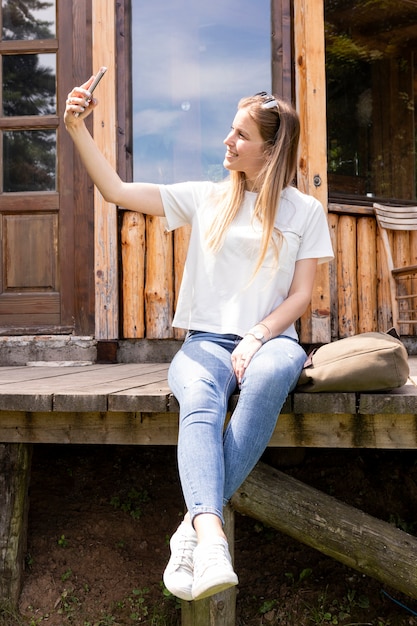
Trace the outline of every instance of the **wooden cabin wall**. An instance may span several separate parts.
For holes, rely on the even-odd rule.
[[[329,210],[328,219],[336,259],[329,266],[330,274],[332,341],[355,334],[372,331],[386,331],[392,327],[392,311],[388,278],[388,270],[383,248],[372,211],[364,209],[363,213],[349,214]],[[417,251],[417,242],[414,234],[406,231],[392,234],[391,238],[395,261],[399,265],[407,265],[415,262]],[[413,328],[408,325],[400,325],[401,336],[413,335]]]
[[[123,338],[172,339],[182,339],[185,332],[172,328],[171,324],[180,285],[189,235],[189,230],[185,227],[168,234],[164,229],[164,221],[159,218],[147,218],[135,213],[125,212],[122,224],[123,320]],[[331,339],[335,340],[359,333],[371,331],[387,331],[392,325],[392,314],[385,258],[374,217],[370,209],[358,214],[349,214],[329,209],[328,220],[335,256],[335,260],[328,264],[331,308]],[[415,261],[417,254],[417,241],[413,233],[395,233],[394,247],[396,260],[404,265]],[[400,332],[404,335],[412,334],[412,329],[403,324]]]

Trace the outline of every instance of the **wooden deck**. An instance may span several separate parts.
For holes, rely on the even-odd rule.
[[[28,492],[30,483],[31,445],[36,443],[162,445],[176,445],[178,432],[178,405],[167,384],[168,364],[164,363],[67,366],[49,365],[0,367],[0,462],[3,487],[0,491],[0,552],[3,560],[0,569],[0,599],[17,605],[20,593],[27,533]],[[362,448],[417,449],[417,358],[410,359],[411,376],[408,384],[397,390],[377,393],[340,393],[316,394],[296,392],[287,398],[270,443],[278,447]],[[412,538],[404,533],[404,539],[391,537],[391,525],[380,528],[381,522],[364,516],[338,504],[337,514],[331,517],[336,500],[318,517],[318,494],[306,485],[294,506],[294,485],[292,481],[285,494],[282,485],[284,475],[274,470],[272,491],[277,490],[283,507],[275,527],[294,536],[292,529],[280,525],[283,520],[295,519],[287,514],[286,506],[312,529],[300,540],[328,554],[332,539],[327,529],[338,529],[343,520],[348,520],[350,534],[361,539],[359,554],[352,560],[351,544],[344,536],[339,554],[332,549],[331,556],[385,582],[380,572],[387,573],[390,584],[413,597],[417,597],[417,590],[411,566],[406,585],[401,575],[396,582],[399,563],[405,563],[416,554]],[[235,623],[235,589],[196,603],[182,602],[182,624],[189,626],[204,624],[231,626]],[[362,542],[364,524],[377,539],[378,548],[369,563],[378,563],[378,571],[363,563]],[[258,509],[242,511],[265,523],[271,523],[264,516],[269,499],[269,494],[259,505],[255,497],[240,498]],[[230,545],[233,546],[233,512],[229,506],[226,528]],[[267,483],[265,471],[259,465],[252,477],[261,472],[259,486]],[[240,495],[251,486],[247,480],[240,490]],[[314,539],[319,518],[319,543]],[[311,505],[306,511],[306,490]],[[239,502],[233,500],[233,506],[239,511]],[[257,486],[255,491],[258,496],[262,489]],[[275,483],[281,475],[278,488]]]
[[[168,364],[164,363],[105,364],[67,366],[49,365],[0,367],[0,443],[64,443],[162,445],[176,445],[178,430],[178,405],[168,386],[167,379]],[[279,447],[317,447],[409,449],[417,448],[417,357],[410,357],[410,381],[402,388],[387,392],[371,393],[309,393],[295,392],[286,401],[269,445]]]

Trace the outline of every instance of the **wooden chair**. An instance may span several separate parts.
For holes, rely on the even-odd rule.
[[[407,324],[417,326],[417,265],[396,266],[391,244],[393,238],[388,231],[410,231],[417,230],[417,206],[391,206],[374,203],[373,207],[385,253],[389,272],[389,281],[393,321],[393,325],[400,335],[400,325]]]

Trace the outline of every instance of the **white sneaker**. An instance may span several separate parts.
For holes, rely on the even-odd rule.
[[[231,556],[228,547],[227,541],[221,537],[219,537],[212,541],[205,541],[198,545],[194,551],[194,581],[192,587],[192,596],[194,600],[199,600],[210,596],[238,584],[238,578],[232,567]]]
[[[171,593],[181,599],[189,601],[193,599],[192,594],[193,572],[193,552],[197,545],[197,536],[195,531],[191,524],[183,521],[171,538],[170,543],[171,555],[163,576],[163,580],[166,587]]]

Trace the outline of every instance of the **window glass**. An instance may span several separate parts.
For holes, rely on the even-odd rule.
[[[3,133],[3,192],[48,191],[55,191],[56,187],[56,131],[42,130],[30,130],[26,131],[8,131]]]
[[[55,0],[42,1],[36,0],[2,0],[2,38],[5,40],[28,40],[56,38],[56,4]]]
[[[269,91],[271,83],[270,20],[270,0],[212,0],[208,2],[196,2],[192,0],[155,0],[151,2],[132,2],[134,142],[134,180],[168,183],[177,181],[203,179],[220,180],[225,174],[222,164],[225,150],[223,140],[229,131],[239,98],[264,90]]]
[[[56,114],[56,58],[54,54],[27,54],[23,55],[3,55],[3,116],[41,115]]]
[[[327,92],[328,150],[329,189],[332,199],[347,197],[389,198],[415,201],[416,197],[416,144],[415,103],[417,83],[416,63],[414,57],[417,44],[417,27],[415,3],[395,0],[325,0],[326,64]]]

